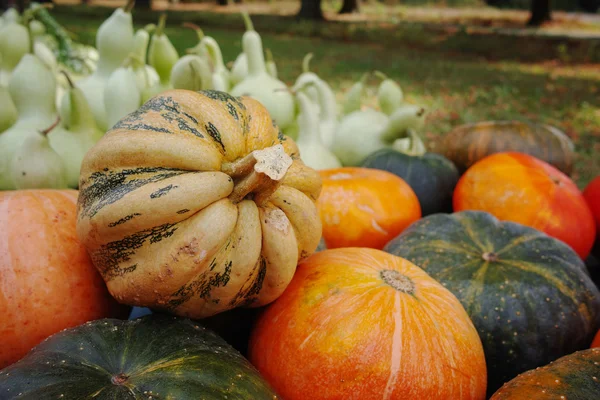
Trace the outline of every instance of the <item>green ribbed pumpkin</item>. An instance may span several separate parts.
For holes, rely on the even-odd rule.
[[[0,372],[0,400],[36,400],[53,399],[78,400],[89,399],[106,399],[125,400],[129,399],[212,400],[279,399],[277,395],[250,363],[216,334],[189,319],[156,314],[129,321],[110,319],[97,320],[55,334],[36,347],[24,358]]]
[[[600,399],[600,347],[576,352],[561,358],[543,367],[525,372],[504,385],[501,389],[496,392],[490,400],[520,400],[524,399],[547,400],[561,399],[570,400],[585,400]]]
[[[494,393],[500,386],[520,373],[546,364],[562,356],[588,347],[600,325],[600,293],[590,278],[582,261],[572,249],[562,242],[534,229],[511,222],[501,222],[489,213],[478,211],[465,211],[452,214],[435,214],[417,221],[387,245],[384,250],[407,259],[422,268],[457,296],[467,311],[480,335],[484,348],[488,370],[488,394]]]

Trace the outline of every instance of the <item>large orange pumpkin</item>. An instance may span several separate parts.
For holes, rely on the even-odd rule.
[[[458,182],[453,199],[454,211],[477,210],[489,212],[501,220],[511,221],[535,228],[568,244],[584,259],[589,254],[594,241],[596,230],[592,214],[583,197],[581,192],[570,178],[549,164],[532,156],[521,153],[510,152],[493,154],[481,160],[468,169]]]
[[[422,270],[405,259],[375,249],[363,248],[343,248],[318,252],[301,262],[291,283],[283,294],[260,315],[252,333],[249,346],[249,359],[285,400],[382,399],[393,400],[416,399],[484,399],[486,394],[486,367],[481,341],[470,319],[456,297]]]
[[[92,264],[86,251],[76,238],[76,212],[77,190],[25,190],[0,192],[0,340],[0,369],[20,359],[33,347],[47,337],[66,328],[104,317],[126,317],[128,308],[120,305],[111,297],[100,275]]]
[[[323,228],[323,238],[327,248],[352,247],[367,247],[381,249],[409,225],[421,217],[420,203],[415,193],[403,179],[389,172],[375,169],[354,167],[344,167],[319,171],[323,181],[322,191],[318,200],[318,206]]]

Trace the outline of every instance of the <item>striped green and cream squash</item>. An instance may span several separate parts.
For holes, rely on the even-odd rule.
[[[4,400],[34,400],[57,399],[72,400],[95,399],[125,399],[218,400],[224,399],[235,400],[275,400],[280,398],[254,367],[238,352],[217,335],[196,322],[185,318],[163,315],[150,315],[134,320],[101,319],[62,331],[50,337],[36,347],[25,357],[0,372],[0,398]]]
[[[233,97],[225,92],[170,90],[150,99],[138,110],[124,117],[86,154],[81,169],[77,232],[113,296],[122,303],[162,310],[181,316],[203,318],[240,306],[260,306],[270,303],[282,293],[292,278],[298,261],[314,252],[321,236],[321,225],[315,203],[321,189],[321,180],[317,172],[303,164],[294,141],[283,135],[262,105],[250,97]]]
[[[520,373],[546,364],[560,357],[588,347],[600,325],[600,293],[590,278],[581,259],[568,245],[537,230],[516,223],[500,221],[490,214],[482,211],[464,211],[452,214],[434,214],[417,221],[385,246],[384,250],[407,259],[419,266],[453,293],[462,303],[478,331],[483,344],[488,370],[488,395]]]

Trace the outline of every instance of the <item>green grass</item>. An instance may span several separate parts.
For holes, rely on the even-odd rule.
[[[491,62],[475,57],[421,50],[407,47],[388,48],[379,43],[356,43],[299,37],[281,34],[262,34],[264,46],[271,49],[277,62],[280,78],[291,84],[301,71],[301,60],[307,52],[314,52],[311,68],[329,82],[340,97],[365,71],[380,70],[399,82],[409,101],[424,105],[428,111],[428,121],[424,134],[431,151],[439,147],[439,138],[455,126],[465,123],[493,119],[516,119],[537,121],[554,125],[562,129],[575,141],[578,154],[574,179],[581,188],[600,172],[600,70],[597,66],[575,66],[563,67],[554,63],[540,64],[527,64],[515,62]],[[241,35],[240,31],[206,28],[205,33],[214,37],[220,44],[226,61],[233,61],[241,49]],[[101,20],[74,18],[58,15],[59,22],[78,35],[78,40],[91,45]],[[186,29],[171,27],[166,31],[181,55],[196,43],[195,33]],[[368,101],[372,102],[377,82],[372,80]]]

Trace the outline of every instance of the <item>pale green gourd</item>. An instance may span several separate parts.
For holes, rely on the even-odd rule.
[[[276,64],[274,60],[273,55],[270,49],[266,47],[265,51],[266,55],[266,67],[267,71],[272,77],[277,78],[278,78],[278,72]]]
[[[229,72],[224,63],[221,50],[215,39],[209,36],[204,36],[200,44],[206,49],[206,53],[213,67],[212,72],[212,85],[215,90],[224,91],[228,91],[231,89]]]
[[[2,57],[0,60],[0,85],[7,85],[10,78],[11,74],[18,64],[24,55],[31,51],[32,45],[28,28],[16,22],[10,22],[3,25],[0,29],[0,53]]]
[[[424,155],[428,151],[423,141],[414,129],[407,129],[407,136],[409,137],[396,139],[393,143],[391,147],[395,150],[401,153],[412,156],[420,156]]]
[[[353,85],[346,94],[343,105],[342,115],[347,115],[356,111],[360,110],[362,106],[362,98],[364,94],[365,90],[365,86],[366,82],[370,75],[370,73],[368,72],[363,74],[361,78],[356,82]]]
[[[208,59],[207,48],[202,44],[202,40],[205,36],[203,31],[198,25],[188,22],[184,22],[181,26],[194,30],[197,35],[198,43],[193,47],[186,50],[187,54],[194,54],[203,58]]]
[[[332,148],[333,153],[337,156],[344,166],[358,166],[369,154],[386,147],[391,147],[397,139],[407,137],[409,129],[419,130],[424,125],[424,108],[409,104],[404,104],[389,116],[371,108],[361,111],[355,111],[343,117],[336,131],[335,139]]]
[[[393,80],[389,78],[383,73],[379,71],[375,71],[374,74],[382,80],[378,87],[377,94],[378,104],[381,111],[389,116],[399,107],[403,104],[404,98],[403,92],[400,86]]]
[[[194,54],[189,54],[180,58],[174,66],[171,73],[171,85],[176,89],[183,89],[195,91],[206,90],[213,89],[213,77],[207,60]]]
[[[0,133],[4,132],[13,125],[16,121],[18,117],[17,110],[7,88],[4,86],[0,85]]]
[[[236,58],[231,69],[230,74],[230,82],[232,87],[236,85],[242,81],[247,77],[248,73],[248,63],[246,54],[242,52]]]
[[[172,69],[179,59],[179,54],[167,36],[164,32],[166,20],[166,14],[162,14],[159,19],[159,23],[151,38],[148,53],[148,62],[156,71],[159,77],[159,82],[142,92],[142,102],[145,102],[152,97],[162,92],[173,88],[170,78]]]
[[[114,71],[109,79],[105,88],[104,97],[105,105],[107,116],[107,120],[109,128],[113,127],[117,122],[127,115],[137,110],[141,105],[141,93],[137,85],[134,72],[125,66]]]
[[[240,96],[247,95],[254,98],[264,105],[277,125],[283,130],[294,121],[294,99],[287,86],[281,81],[271,76],[267,73],[266,69],[261,37],[253,28],[252,23],[248,14],[243,13],[247,28],[242,38],[242,43],[244,51],[248,60],[248,76],[230,90],[233,96]]]
[[[11,23],[20,23],[21,19],[21,16],[16,8],[12,7],[6,10],[2,15],[2,19],[6,24]]]
[[[35,41],[33,45],[33,52],[53,73],[57,73],[58,67],[58,63],[56,57],[50,48],[44,43],[39,41]]]
[[[18,117],[14,124],[8,129],[0,134],[0,190],[15,190],[10,169],[10,161],[13,155],[28,136],[36,134],[50,126],[56,121],[57,117],[55,102],[56,83],[54,74],[47,68],[39,58],[32,54],[25,54],[19,63],[13,71],[8,84],[8,91],[16,109]]]
[[[317,108],[319,125],[321,134],[322,142],[328,149],[332,147],[338,124],[338,106],[336,101],[335,94],[329,85],[315,74],[305,75],[302,79],[298,79],[296,84],[294,85],[293,90],[298,90],[303,87],[308,93],[308,89],[315,88],[317,96]]]
[[[313,53],[307,53],[303,59],[302,66],[302,72],[297,78],[294,84],[294,87],[299,87],[303,86],[307,83],[319,78],[315,73],[310,71],[310,62],[314,56]],[[306,88],[306,93],[311,100],[319,107],[319,113],[320,111],[320,102],[318,90],[315,85],[311,85]]]
[[[135,0],[129,0],[123,8],[116,9],[107,20],[102,23],[98,29],[96,36],[96,47],[99,53],[99,57],[95,71],[90,75],[78,81],[78,86],[84,94],[92,111],[97,124],[99,128],[106,131],[108,127],[103,95],[105,86],[111,74],[122,65],[133,49],[134,43],[134,32],[131,11]],[[61,103],[60,112],[62,119],[70,119],[67,112],[70,108],[68,101],[68,96],[63,96]]]
[[[11,186],[16,190],[51,188],[52,189],[63,189],[67,188],[66,168],[61,158],[50,145],[47,135],[55,128],[59,121],[58,119],[53,125],[42,131],[33,131],[27,135],[23,141],[16,149],[13,155],[9,166]]]
[[[68,73],[62,70],[60,75],[64,77],[68,87],[66,95],[70,97],[69,102],[71,109],[69,113],[71,119],[61,121],[63,127],[69,131],[81,137],[88,138],[95,143],[101,139],[105,132],[97,126],[95,119],[83,92],[75,84]]]
[[[37,20],[33,19],[29,22],[29,27],[30,35],[35,39],[41,37],[46,34],[46,28],[44,24]]]
[[[296,141],[302,161],[308,166],[314,169],[319,170],[341,167],[341,163],[331,151],[322,143],[316,104],[302,91],[296,92],[296,98],[299,104],[298,124],[299,128],[298,138]]]
[[[137,30],[134,36],[134,42],[132,54],[135,56],[130,57],[130,63],[128,68],[134,72],[137,85],[139,90],[142,91],[155,85],[159,82],[159,78],[158,74],[154,68],[146,63],[148,47],[150,39],[150,31],[154,30],[155,26],[154,24],[150,24],[145,27]]]

